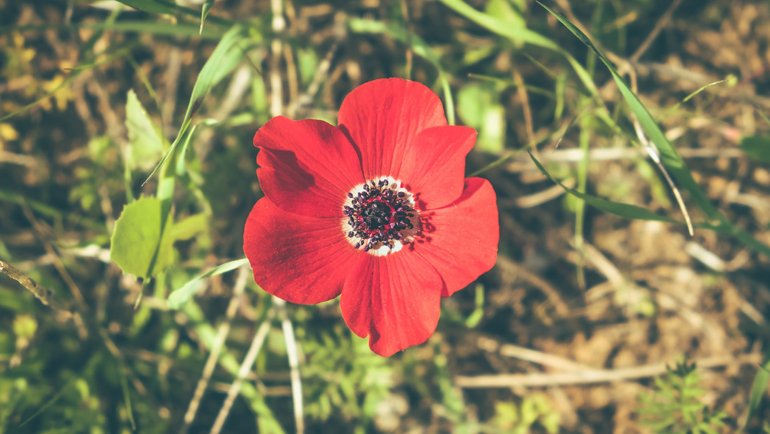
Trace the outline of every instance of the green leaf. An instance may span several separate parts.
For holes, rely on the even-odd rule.
[[[226,32],[199,73],[193,88],[183,124],[188,123],[190,118],[197,110],[200,106],[203,99],[211,90],[215,86],[233,71],[238,64],[243,60],[246,47],[247,36],[244,28],[240,26],[235,26]]]
[[[189,103],[179,131],[169,150],[158,163],[155,170],[151,173],[148,179],[160,168],[164,165],[169,158],[174,155],[178,144],[186,137],[191,124],[191,118],[201,106],[204,98],[216,85],[232,72],[244,57],[243,52],[247,39],[246,30],[240,26],[233,26],[222,38],[201,70],[193,87]]]
[[[115,224],[115,228],[112,235],[110,251],[111,259],[116,264],[126,273],[135,275],[142,278],[149,278],[170,264],[172,258],[171,243],[162,237],[164,226],[168,226],[171,221],[162,222],[161,201],[151,197],[142,197],[124,207],[123,211]]]
[[[209,226],[209,215],[205,213],[199,213],[185,218],[174,223],[173,227],[169,231],[169,237],[175,241],[179,241],[192,239],[195,236],[206,231]]]
[[[753,381],[749,397],[749,404],[748,411],[742,425],[743,429],[747,426],[753,416],[760,408],[760,406],[768,388],[768,384],[770,383],[770,353],[764,358],[766,359],[763,365],[759,366],[757,372]]]
[[[178,12],[178,7],[172,3],[156,0],[118,0],[119,2],[138,10],[150,13],[159,14],[174,14]]]
[[[236,269],[244,265],[248,264],[248,260],[244,257],[243,259],[233,260],[210,269],[203,273],[198,275],[186,283],[181,287],[173,291],[168,298],[168,304],[171,309],[179,309],[198,292],[201,286],[201,280],[210,277],[222,274]]]
[[[126,108],[126,126],[128,133],[130,151],[128,164],[131,169],[138,168],[142,170],[150,170],[161,156],[163,151],[164,140],[143,106],[132,89],[128,93]]]
[[[748,136],[741,139],[740,146],[750,159],[760,162],[766,163],[770,163],[770,136]]]
[[[561,186],[568,193],[584,201],[588,204],[600,210],[626,218],[633,219],[659,221],[663,221],[673,223],[681,223],[668,217],[659,215],[650,210],[635,205],[612,201],[581,192],[568,187],[551,176],[551,175],[532,153],[529,153],[530,157],[541,172],[553,182]]]
[[[204,26],[206,19],[215,0],[207,0],[202,4],[201,8],[201,12],[200,25],[199,33],[203,33]]]
[[[477,149],[494,153],[501,153],[504,149],[506,124],[504,107],[499,102],[498,93],[493,83],[484,82],[466,84],[458,91],[458,112],[465,124],[478,130]]]
[[[440,0],[441,3],[478,25],[487,29],[497,34],[505,37],[518,44],[523,44],[528,43],[537,46],[557,51],[560,51],[559,46],[553,41],[538,33],[521,26],[511,25],[509,21],[502,20],[492,15],[484,13],[475,9],[467,4],[462,0]]]
[[[706,194],[698,185],[686,164],[675,148],[668,140],[647,109],[639,99],[625,83],[609,60],[590,40],[587,36],[567,19],[542,3],[537,2],[559,21],[598,56],[600,60],[608,69],[625,102],[638,121],[643,132],[656,149],[662,164],[672,175],[677,184],[689,193],[693,200],[704,213],[713,225],[714,229],[721,233],[730,235],[745,245],[770,257],[770,246],[754,238],[751,234],[736,226],[725,217],[711,202]]]
[[[529,44],[550,50],[560,54],[566,59],[584,86],[598,106],[605,108],[603,103],[590,73],[568,52],[552,40],[525,27],[516,26],[497,17],[477,10],[467,4],[462,0],[439,0],[445,5],[474,23],[498,35],[506,38],[518,46]],[[605,109],[596,114],[603,120],[611,124],[612,120]]]

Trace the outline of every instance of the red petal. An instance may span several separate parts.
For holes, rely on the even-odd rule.
[[[370,336],[369,346],[374,352],[383,356],[389,356],[408,347],[425,342],[437,327],[440,310],[440,296],[443,284],[435,269],[423,259],[410,251],[402,251],[394,254],[379,257],[366,254],[358,260],[345,283],[340,301],[340,305],[343,317],[353,332],[362,337]]]
[[[404,152],[418,132],[429,127],[447,125],[440,99],[430,89],[420,83],[397,78],[372,80],[359,86],[346,96],[339,110],[338,121],[341,129],[345,130],[361,154],[363,173],[367,179],[383,176],[394,176],[398,174]]]
[[[277,207],[267,197],[256,202],[246,222],[244,232],[244,251],[252,267],[255,281],[267,292],[292,303],[305,304],[315,304],[335,298],[340,292],[349,270],[349,265],[359,254],[345,239],[341,227],[340,218],[314,218],[287,212]]]
[[[418,195],[417,199],[422,202],[425,208],[430,209],[441,207],[450,204],[459,198],[463,191],[464,183],[465,161],[467,155],[474,145],[476,137],[476,131],[472,128],[460,126],[444,126],[430,128],[422,131],[413,139],[412,144],[404,151],[403,162],[398,177],[407,185],[410,190]]]
[[[254,145],[260,148],[257,160],[259,167],[257,173],[262,189],[267,197],[277,206],[287,211],[310,216],[333,217],[341,217],[346,194],[352,187],[363,182],[359,158],[354,147],[338,128],[319,120],[308,120],[294,121],[284,117],[275,117],[259,129],[254,138]]]
[[[415,245],[415,252],[426,259],[438,272],[443,278],[445,285],[443,296],[447,296],[465,287],[494,266],[498,250],[499,232],[498,214],[495,191],[487,180],[479,178],[467,178],[462,196],[454,203],[447,207],[431,211],[427,216],[431,230],[426,235],[425,242]]]

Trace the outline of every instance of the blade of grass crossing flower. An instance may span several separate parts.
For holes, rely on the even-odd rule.
[[[749,247],[770,257],[770,246],[758,241],[750,234],[737,227],[724,216],[711,202],[704,191],[699,187],[686,164],[675,148],[668,140],[649,112],[636,95],[630,90],[606,56],[575,26],[568,20],[542,3],[537,2],[551,14],[588,47],[595,52],[601,62],[607,67],[625,102],[638,121],[642,131],[654,146],[665,169],[670,172],[676,182],[689,193],[694,201],[712,223],[717,223],[718,232],[730,235]]]
[[[581,192],[568,187],[553,177],[536,157],[531,153],[529,153],[530,157],[539,170],[551,181],[559,185],[568,193],[578,198],[583,200],[588,204],[600,210],[626,218],[633,219],[659,221],[674,223],[681,223],[673,219],[659,215],[645,208],[630,204],[612,201]]]
[[[352,32],[361,33],[384,34],[410,47],[414,53],[432,64],[438,72],[438,78],[445,101],[446,109],[446,114],[449,124],[455,124],[455,112],[454,101],[448,79],[448,75],[440,60],[440,58],[429,44],[417,35],[409,33],[402,25],[395,23],[388,23],[371,19],[357,18],[352,18],[348,20],[348,24]]]
[[[759,409],[770,382],[770,353],[765,355],[765,362],[759,366],[751,387],[749,398],[749,406],[746,416],[741,425],[741,431],[744,431],[751,419],[757,412]]]
[[[200,288],[200,281],[209,277],[223,274],[235,270],[248,263],[247,259],[244,258],[236,260],[230,261],[210,269],[205,272],[198,275],[171,293],[168,298],[168,306],[172,309],[179,309],[193,297]]]

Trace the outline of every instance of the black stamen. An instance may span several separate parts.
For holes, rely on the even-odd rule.
[[[398,190],[401,185],[397,182],[392,182],[387,179],[370,180],[363,184],[358,192],[349,192],[346,196],[350,199],[343,208],[343,213],[347,218],[349,229],[346,234],[356,249],[363,247],[365,252],[385,246],[392,250],[399,244],[412,242],[411,237],[416,233],[404,234],[405,229],[413,230],[415,226],[412,222],[415,212],[407,192]]]

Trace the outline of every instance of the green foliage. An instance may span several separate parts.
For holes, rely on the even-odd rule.
[[[490,424],[500,432],[512,434],[526,434],[531,432],[538,427],[550,434],[554,434],[559,432],[560,420],[559,414],[551,405],[547,397],[541,394],[533,393],[523,398],[519,405],[511,402],[498,401],[495,405],[495,414]]]
[[[297,334],[307,337],[303,342],[303,349],[307,356],[307,364],[303,370],[305,381],[306,411],[309,416],[319,421],[324,421],[336,414],[348,421],[359,420],[358,426],[364,430],[372,425],[378,404],[388,399],[396,382],[394,367],[388,360],[373,354],[369,348],[366,340],[357,337],[339,327],[335,327],[332,333],[325,332],[309,335],[304,332]]]
[[[454,124],[455,120],[455,111],[454,102],[448,80],[447,74],[436,51],[418,36],[413,34],[409,34],[403,26],[395,23],[387,23],[373,20],[352,18],[348,21],[352,32],[365,33],[383,34],[409,45],[417,55],[427,60],[435,67],[438,72],[438,79],[442,88],[445,101],[445,107],[447,119],[450,124]]]
[[[454,115],[453,91],[460,121],[479,130],[476,151],[468,160],[471,170],[496,158],[480,173],[525,155],[513,147],[539,145],[564,136],[569,147],[571,127],[580,125],[580,149],[636,141],[627,124],[636,118],[670,167],[684,171],[677,180],[709,218],[707,223],[750,244],[752,238],[710,210],[685,177],[689,172],[669,142],[658,143],[661,132],[648,110],[607,65],[623,99],[612,113],[606,105],[614,102],[596,88],[603,74],[594,74],[593,60],[607,61],[596,46],[586,60],[553,31],[556,22],[527,0],[408,2],[285,2],[288,30],[282,35],[265,30],[267,3],[232,2],[232,12],[215,1],[120,0],[140,12],[119,7],[105,15],[102,2],[76,1],[70,5],[75,13],[59,22],[34,21],[1,28],[0,117],[0,134],[0,168],[7,183],[0,188],[1,258],[18,259],[31,276],[67,299],[70,287],[57,273],[64,269],[87,298],[81,323],[64,319],[0,278],[0,433],[176,432],[205,365],[212,375],[191,432],[208,432],[257,328],[268,327],[268,339],[242,387],[223,432],[293,433],[285,337],[270,315],[272,298],[257,289],[231,298],[235,268],[248,266],[242,256],[240,232],[249,207],[259,196],[250,141],[255,127],[268,121],[274,84],[260,70],[272,70],[270,42],[279,41],[284,45],[278,71],[288,115],[298,96],[312,98],[294,114],[333,121],[337,104],[354,83],[384,75],[408,76],[441,90],[450,122]],[[378,432],[395,420],[398,430],[511,433],[590,430],[589,421],[568,427],[545,396],[532,392],[511,403],[493,393],[476,403],[456,385],[457,375],[509,370],[510,359],[464,347],[476,334],[548,342],[559,327],[540,327],[550,313],[529,285],[570,289],[569,277],[532,275],[523,281],[501,265],[501,279],[494,273],[444,303],[438,332],[429,343],[386,360],[371,353],[365,341],[350,334],[333,306],[287,308],[297,333],[305,415],[312,432]],[[566,245],[557,226],[552,207],[542,210],[548,218],[511,209],[515,196],[532,187],[517,171],[487,172],[499,194],[502,230],[539,231],[537,245],[512,236],[501,238],[500,254],[538,270],[558,270],[574,258],[549,248]],[[649,423],[663,432],[719,430],[724,416],[699,403],[704,391],[684,369],[658,379],[656,389],[645,401]],[[595,172],[585,153],[575,190],[559,182],[576,173],[569,164],[534,164],[565,191],[571,203],[628,218],[680,223],[648,208],[623,202],[640,189],[631,175],[622,187],[609,182],[587,193]],[[627,54],[626,35],[660,17],[654,1],[590,1],[573,3],[577,17],[598,9],[590,28],[604,46],[621,58]],[[640,159],[634,163],[658,206],[669,208],[668,188],[650,163]],[[757,370],[748,400],[747,422],[755,422],[765,403],[770,365]],[[535,137],[521,137],[522,120],[513,115],[521,102],[512,90],[530,93]],[[740,143],[748,158],[767,163],[767,137],[758,133]],[[48,171],[29,170],[30,177],[5,160],[5,151],[39,159]],[[111,234],[111,259],[127,273],[153,280],[140,288],[104,261]],[[583,312],[597,313],[589,296],[574,314],[600,332],[604,318],[585,318]],[[165,93],[174,62],[164,56],[173,50],[184,59],[172,93]],[[53,17],[67,3],[25,2]],[[38,235],[24,217],[28,209],[51,230]],[[51,57],[46,51],[67,52],[79,42],[76,60]],[[0,15],[24,7],[22,2],[0,0]],[[313,95],[309,91],[327,59],[332,65]],[[162,124],[179,126],[176,131],[162,131],[157,110],[172,105]],[[130,306],[138,290],[148,293],[142,305]],[[233,107],[225,119],[211,119],[225,105]],[[42,253],[40,242],[50,243],[56,254]],[[585,236],[597,230],[587,214]],[[609,257],[625,275],[623,258]],[[43,35],[67,35],[52,43]],[[84,126],[68,124],[82,115]],[[487,418],[474,420],[480,406]],[[510,79],[513,67],[523,79]],[[188,102],[176,98],[191,90]],[[93,72],[85,81],[78,73]],[[683,101],[707,89],[703,86]]]
[[[642,396],[639,410],[643,423],[651,428],[655,433],[688,434],[718,434],[724,426],[723,420],[726,416],[722,411],[714,411],[700,401],[706,392],[699,386],[700,380],[695,364],[684,361],[679,363],[673,368],[669,368],[667,373],[661,377],[656,377],[654,391]]]
[[[171,309],[178,309],[192,297],[201,287],[201,280],[210,277],[222,274],[236,269],[249,263],[246,259],[239,259],[222,264],[212,268],[188,281],[182,286],[171,293],[168,298],[168,304]]]
[[[499,101],[499,92],[493,84],[488,82],[477,82],[464,85],[458,93],[458,113],[465,124],[477,129],[478,133],[477,144],[477,149],[489,152],[498,153],[502,152],[505,147],[506,129],[505,110]]]
[[[172,240],[168,235],[164,236],[164,228],[169,225],[170,219],[162,220],[162,202],[155,198],[143,197],[126,206],[115,224],[115,228],[112,235],[110,252],[111,260],[121,267],[124,272],[143,278],[152,277],[170,265],[173,260]]]
[[[535,157],[531,152],[530,155],[532,160],[540,171],[545,175],[553,182],[558,184],[567,192],[571,195],[598,209],[626,218],[631,219],[674,222],[674,220],[664,216],[659,215],[645,208],[630,204],[612,201],[581,192],[566,186],[562,183],[554,178],[546,169]]]
[[[740,146],[749,158],[762,163],[770,163],[770,137],[766,136],[746,136],[741,139]]]
[[[751,420],[754,415],[760,410],[763,400],[766,400],[765,396],[770,382],[770,358],[767,354],[765,357],[765,362],[757,368],[757,372],[754,378],[749,395],[748,411],[742,425],[745,428]]]
[[[130,170],[140,169],[145,170],[151,169],[162,154],[165,142],[157,127],[156,127],[143,106],[137,97],[135,92],[132,90],[128,92],[126,107],[126,126],[128,133],[130,152],[125,156],[126,160],[126,164]]]
[[[585,34],[566,18],[541,3],[542,7],[547,10],[596,55],[609,71],[625,102],[640,125],[642,130],[660,155],[660,161],[673,176],[674,180],[690,194],[697,205],[711,221],[716,222],[713,228],[723,233],[731,235],[747,246],[770,257],[770,247],[736,226],[723,215],[712,203],[706,194],[699,186],[693,177],[692,173],[679,153],[666,137],[646,107],[632,90],[625,83],[613,65],[602,51],[598,49]]]

